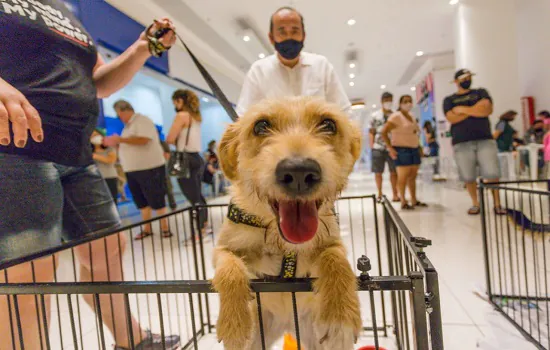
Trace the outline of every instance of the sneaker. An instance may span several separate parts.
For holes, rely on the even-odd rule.
[[[176,335],[165,336],[164,340],[165,344],[165,348],[163,345],[162,340],[160,335],[151,333],[151,331],[146,331],[147,336],[143,341],[134,347],[135,350],[177,350],[180,346],[180,337]],[[115,346],[113,350],[130,350],[123,347]]]

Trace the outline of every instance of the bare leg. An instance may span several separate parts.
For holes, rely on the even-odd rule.
[[[477,191],[477,183],[475,182],[471,182],[473,183],[466,183],[466,187],[471,197],[473,206],[475,206],[479,207],[479,203]]]
[[[140,208],[142,219],[145,221],[147,221],[151,219],[152,217],[152,210],[150,207],[146,207],[141,209]],[[151,224],[147,224],[145,225],[144,226],[144,231],[148,232],[152,232],[152,228]]]
[[[162,219],[160,222],[162,232],[164,232],[169,231],[169,227],[168,220],[166,217],[166,219]],[[159,216],[165,215],[167,211],[166,206],[165,208],[159,209],[156,210],[156,214]]]
[[[494,201],[494,207],[496,208],[500,208],[501,206],[501,204],[499,192],[498,190],[492,190],[493,197]],[[495,183],[499,181],[499,179],[492,179],[490,180],[486,180],[487,183]]]
[[[416,180],[418,172],[419,167],[417,166],[411,166],[409,170],[408,183],[409,192],[411,196],[411,204],[414,205],[417,203],[416,188]]]
[[[390,178],[393,194],[393,200],[395,200],[399,199],[398,192],[398,188],[397,184],[398,180],[398,176],[397,172],[390,172]]]
[[[382,197],[383,193],[382,191],[383,175],[382,173],[375,173],[375,179],[378,192],[378,197]]]
[[[409,167],[402,166],[398,166],[397,169],[398,180],[397,183],[398,188],[401,202],[402,206],[404,206],[408,204],[406,199],[405,192],[407,184],[407,180],[409,175]]]
[[[23,296],[17,296],[18,310],[20,312],[16,313],[14,305],[14,298],[10,297],[9,304],[11,307],[11,318],[12,322],[10,326],[10,310],[8,307],[8,298],[5,296],[0,296],[0,333],[1,337],[0,344],[0,350],[12,350],[14,343],[17,350],[21,349],[20,344],[21,337],[18,331],[18,325],[17,318],[19,317],[22,333],[23,344],[25,349],[30,350],[37,350],[46,348],[44,325],[44,318],[42,312],[42,303],[40,297],[33,295],[27,295]],[[7,280],[5,270],[0,271],[0,283],[18,283],[49,282],[53,281],[54,273],[54,265],[52,257],[48,257],[37,260],[32,263],[27,263],[7,269]],[[44,308],[46,311],[46,319],[48,326],[50,323],[50,312],[51,296],[44,296]],[[34,279],[32,270],[34,265]],[[42,336],[42,341],[40,338],[40,333]],[[57,265],[57,257],[55,257]]]
[[[122,281],[122,275],[121,256],[124,251],[126,243],[126,239],[124,234],[119,234],[95,241],[91,243],[92,254],[90,258],[90,244],[83,245],[76,248],[76,252],[80,263],[80,281]],[[130,349],[125,304],[123,295],[118,294],[116,295],[100,295],[101,314],[103,322],[111,332],[115,339],[116,345]],[[135,318],[131,316],[133,337],[135,345],[139,344],[146,335]],[[95,312],[93,295],[83,295],[84,300]],[[120,239],[120,250],[119,249],[119,237]]]

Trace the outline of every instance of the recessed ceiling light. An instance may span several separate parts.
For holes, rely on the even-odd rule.
[[[385,89],[386,88],[386,84],[385,86],[384,84],[380,86],[381,89]]]
[[[356,110],[363,109],[365,108],[365,104],[363,103],[358,103],[360,104],[355,104],[351,106],[351,109]]]
[[[354,19],[349,19],[347,23],[349,26],[352,26],[356,24],[356,20]]]
[[[251,40],[250,36],[246,35],[244,37],[243,35],[243,39],[245,42],[249,42]]]
[[[350,81],[349,86],[353,87],[355,84],[354,82],[351,82]]]
[[[376,108],[377,106],[378,105],[374,104],[373,103],[372,108]]]
[[[355,63],[351,63],[350,62],[349,67],[353,69],[354,67],[355,69],[356,65]]]
[[[455,5],[459,3],[459,0],[450,0],[449,4],[451,5]]]
[[[202,101],[208,103],[210,100],[206,97],[202,97]]]
[[[424,55],[424,52],[422,51],[417,51],[416,53],[416,57],[417,55],[419,57]]]
[[[416,91],[416,87],[411,87],[411,91]]]
[[[352,79],[356,78],[355,77],[355,74],[351,73],[350,75],[349,73],[349,78]]]
[[[264,53],[260,53],[259,56],[260,60],[261,59],[265,58],[265,54]]]

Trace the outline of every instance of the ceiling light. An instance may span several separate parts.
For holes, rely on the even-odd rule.
[[[350,75],[349,73],[349,78],[352,79],[356,78],[355,77],[355,74],[351,73]]]
[[[381,89],[385,89],[386,87],[386,85],[381,85],[380,87]]]
[[[349,83],[349,86],[353,87],[355,84],[353,81]]]
[[[265,58],[265,54],[264,53],[260,53],[259,56],[260,60],[261,59]]]
[[[363,109],[365,108],[365,104],[363,103],[359,103],[357,104],[353,104],[351,107],[352,110],[356,110]]]
[[[459,3],[459,0],[450,0],[449,4],[451,5],[455,5]]]
[[[356,20],[354,19],[349,19],[347,23],[349,26],[352,26],[356,24]]]
[[[416,91],[416,87],[411,87],[411,91]]]
[[[354,67],[355,69],[356,65],[355,63],[351,63],[350,62],[349,67],[353,69]]]
[[[416,53],[416,57],[417,55],[419,57],[424,55],[424,52],[422,51],[417,51]]]
[[[373,103],[372,108],[376,108],[377,106],[378,105],[374,104]]]
[[[251,40],[250,36],[246,35],[244,37],[243,35],[243,39],[245,42],[249,42]]]
[[[210,100],[206,97],[202,97],[202,101],[206,103],[210,102]]]

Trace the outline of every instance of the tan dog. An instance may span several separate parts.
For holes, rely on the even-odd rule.
[[[218,338],[228,350],[262,350],[256,303],[249,287],[250,279],[280,275],[283,258],[289,252],[297,252],[297,266],[294,277],[317,277],[313,293],[297,293],[297,300],[301,340],[306,350],[351,350],[362,327],[356,278],[346,256],[346,251],[341,241],[337,219],[333,211],[334,202],[344,187],[361,150],[361,138],[359,130],[339,108],[314,98],[293,98],[264,102],[256,106],[226,130],[220,145],[220,160],[223,171],[232,182],[232,201],[241,212],[253,218],[252,225],[225,220],[214,257],[215,271],[213,286],[219,292],[221,305],[217,328]],[[293,332],[294,326],[291,293],[263,293],[261,299],[267,350],[286,331]]]

